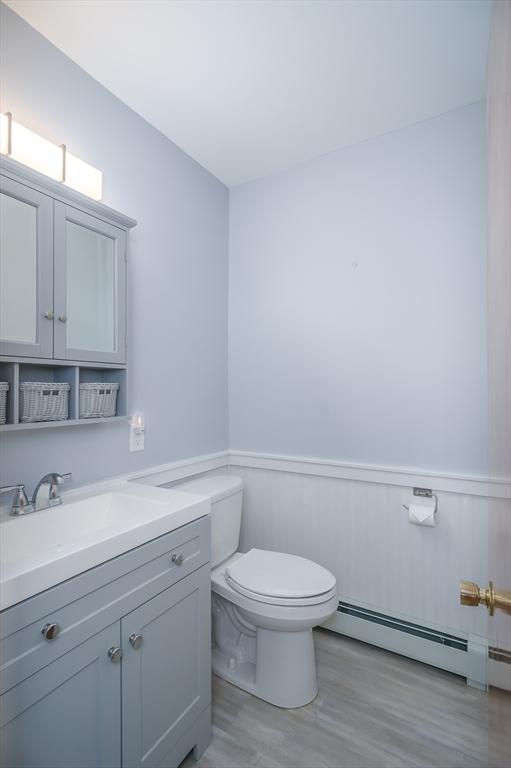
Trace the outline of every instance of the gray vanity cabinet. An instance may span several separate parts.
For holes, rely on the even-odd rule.
[[[52,198],[13,179],[0,176],[0,354],[33,357],[51,358],[53,354],[53,202]]]
[[[187,731],[201,713],[210,696],[210,670],[203,665],[209,663],[210,625],[209,591],[210,587],[210,571],[206,566],[146,603],[122,620],[122,646],[124,651],[122,676],[123,766],[153,768],[160,766],[178,738]]]
[[[209,518],[204,517],[39,594],[0,613],[0,768],[176,768],[193,747],[198,758],[209,743],[211,732],[211,695]],[[48,637],[47,626],[57,626],[59,631]]]
[[[120,698],[121,664],[111,664],[104,650],[120,644],[120,628],[117,622],[78,646],[4,694],[0,700],[0,764],[6,768],[114,768],[120,764],[121,742],[121,703]]]

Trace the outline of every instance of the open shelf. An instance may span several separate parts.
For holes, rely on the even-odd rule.
[[[43,428],[57,428],[91,424],[103,424],[127,420],[128,416],[119,416],[99,418],[71,419],[60,421],[33,422],[21,423],[21,422],[14,424],[10,422],[0,426],[0,432],[21,431]]]
[[[0,432],[6,432],[47,428],[57,428],[90,424],[102,424],[125,420],[127,416],[127,371],[125,366],[106,365],[76,362],[24,358],[20,359],[0,357],[0,381],[6,381],[10,384],[7,394],[6,423],[0,426]],[[29,381],[46,382],[64,382],[70,385],[68,405],[68,420],[55,421],[21,422],[19,387],[21,383]],[[108,382],[119,384],[115,416],[100,418],[80,418],[79,403],[79,387],[81,383]]]

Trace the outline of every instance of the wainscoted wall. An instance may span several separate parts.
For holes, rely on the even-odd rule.
[[[224,451],[158,466],[112,479],[169,487],[197,475],[233,473],[243,478],[245,484],[243,518],[240,547],[242,551],[255,547],[286,551],[314,559],[336,573],[341,600],[468,639],[480,646],[479,672],[482,679],[511,690],[511,667],[508,654],[492,652],[492,648],[511,649],[509,617],[501,614],[490,620],[483,609],[464,609],[458,603],[458,580],[466,577],[484,584],[488,577],[488,515],[499,515],[501,538],[499,557],[506,557],[511,534],[510,482],[496,483],[491,489],[501,497],[489,499],[483,478],[426,475],[400,469],[363,467],[336,462],[324,463],[312,459],[281,457],[235,451]],[[468,676],[474,657],[473,652],[449,656],[449,650],[430,642],[411,649],[405,634],[396,644],[395,637],[403,634],[392,629],[377,640],[369,629],[365,640]],[[434,529],[411,526],[401,505],[409,501],[413,484],[435,488],[439,501],[438,524]],[[84,489],[64,490],[64,500],[70,500]],[[490,661],[486,671],[486,647],[490,644]],[[101,490],[102,482],[90,486],[91,492]]]
[[[511,539],[511,483],[510,479],[489,483],[482,477],[437,475],[408,470],[321,462],[313,459],[272,456],[230,450],[230,471],[244,479],[244,503],[240,550],[245,551],[253,547],[284,551],[313,559],[332,571],[337,577],[340,600],[452,634],[484,639],[491,651],[486,676],[490,684],[511,691],[511,617],[501,612],[490,618],[484,608],[463,608],[459,602],[459,579],[467,579],[486,585],[491,577],[488,559],[490,550],[504,573],[509,567],[509,543]],[[413,484],[432,488],[438,497],[437,524],[433,529],[410,524],[402,505],[410,501]],[[495,538],[497,530],[500,539],[489,548],[489,535]],[[428,663],[436,663],[432,654]],[[505,578],[500,588],[507,588]]]
[[[438,494],[439,509],[436,528],[427,528],[409,524],[403,505],[410,500],[412,488],[235,466],[237,460],[233,456],[231,472],[243,478],[245,485],[241,549],[246,550],[255,547],[284,551],[313,559],[333,572],[338,582],[340,599],[451,632],[463,631],[487,637],[487,619],[484,611],[464,609],[459,605],[458,584],[461,577],[485,583],[487,579],[487,500],[483,497],[444,492]]]

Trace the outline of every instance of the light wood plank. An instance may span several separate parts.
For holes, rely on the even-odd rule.
[[[318,663],[319,695],[311,704],[296,710],[279,709],[258,699],[215,677],[213,692],[213,740],[200,761],[196,764],[190,754],[181,768],[256,768],[430,768],[487,767],[500,768],[511,764],[511,695],[494,689],[488,694],[467,687],[462,678],[324,630],[315,630]]]

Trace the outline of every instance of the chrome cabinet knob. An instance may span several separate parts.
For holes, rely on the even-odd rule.
[[[172,562],[177,566],[181,566],[184,560],[184,558],[182,554],[173,554],[172,557]]]
[[[58,320],[63,323],[64,323],[67,321],[67,317],[65,314],[61,314],[58,316]]]
[[[50,310],[47,311],[43,313],[43,317],[49,320],[53,320],[54,318],[54,312]]]
[[[122,648],[113,646],[108,650],[108,657],[112,663],[117,663],[121,661],[123,654]]]
[[[60,631],[60,627],[58,623],[47,623],[42,627],[41,632],[46,640],[51,640],[55,639],[58,635]]]
[[[143,640],[143,635],[141,634],[134,633],[129,636],[129,641],[132,647],[136,650],[137,650],[141,647]]]

